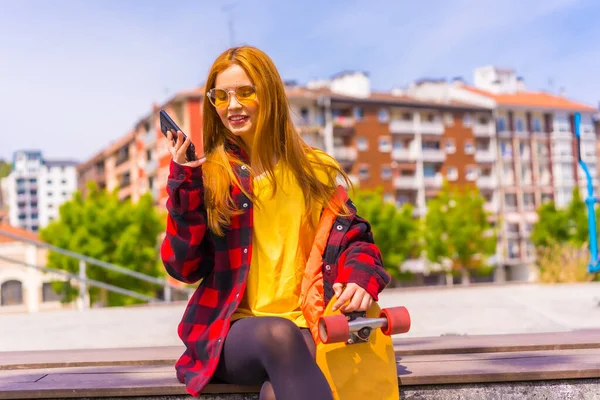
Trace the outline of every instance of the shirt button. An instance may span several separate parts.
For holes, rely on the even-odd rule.
[[[248,168],[244,165],[242,165],[241,168],[242,170],[246,170]]]
[[[331,268],[331,266],[330,265],[326,265],[325,268],[328,272]]]
[[[184,180],[185,179],[185,175],[183,174],[179,174],[179,178],[180,180]]]
[[[246,254],[248,251],[248,249],[246,248],[242,251]]]
[[[337,225],[336,229],[340,231],[344,228],[343,227],[342,225]]]
[[[248,207],[248,203],[243,203],[243,207],[246,208]]]

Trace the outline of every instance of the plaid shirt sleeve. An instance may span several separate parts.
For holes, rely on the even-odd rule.
[[[355,283],[366,290],[370,294],[374,300],[378,301],[378,294],[390,283],[390,275],[384,268],[381,254],[379,249],[374,242],[370,224],[364,219],[356,215],[353,220],[342,242],[342,248],[345,249],[340,256],[338,262],[338,273],[335,283]]]
[[[203,193],[202,168],[183,166],[171,161],[167,187],[168,198],[166,206],[168,212],[166,234],[161,246],[161,257],[167,273],[174,278],[185,283],[194,283],[205,277],[211,270],[214,264],[214,249],[210,241],[206,240],[207,220],[206,210],[203,204]]]

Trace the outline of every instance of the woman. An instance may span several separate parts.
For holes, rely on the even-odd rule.
[[[161,253],[166,270],[172,277],[187,283],[201,282],[188,304],[177,332],[187,348],[176,364],[177,377],[192,395],[197,396],[212,377],[234,384],[261,385],[260,399],[332,399],[331,389],[315,361],[315,349],[319,339],[316,324],[325,307],[335,294],[335,308],[347,312],[367,309],[391,279],[383,268],[380,252],[374,243],[369,224],[357,215],[354,206],[336,180],[340,175],[349,183],[347,175],[334,159],[309,147],[297,133],[293,124],[283,83],[271,59],[264,52],[252,47],[244,46],[229,49],[220,55],[211,67],[206,84],[208,101],[203,106],[203,144],[198,144],[199,160],[188,162],[184,155],[190,143],[178,131],[176,143],[168,141],[172,159],[168,184],[168,222]]]

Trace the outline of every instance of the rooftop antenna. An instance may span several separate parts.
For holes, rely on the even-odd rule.
[[[232,12],[231,12],[235,7],[236,5],[232,3],[233,4],[228,4],[221,7],[222,11],[228,14],[228,24],[229,28],[230,44],[231,47],[235,46],[235,36],[233,20]]]

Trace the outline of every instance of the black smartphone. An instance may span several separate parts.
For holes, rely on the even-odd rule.
[[[168,138],[167,133],[169,131],[171,131],[173,136],[173,141],[176,142],[177,138],[177,132],[182,131],[184,140],[188,138],[172,119],[165,110],[161,110],[159,113],[160,121],[160,125],[161,131],[166,138]],[[192,161],[196,160],[196,156],[195,147],[191,142],[186,152],[186,157],[187,161]]]

